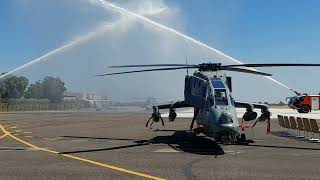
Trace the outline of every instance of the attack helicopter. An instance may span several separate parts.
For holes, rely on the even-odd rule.
[[[202,133],[209,137],[214,138],[216,142],[221,142],[226,144],[235,143],[248,143],[248,142],[245,136],[243,122],[256,120],[255,124],[259,121],[267,121],[268,123],[267,133],[270,132],[270,120],[271,114],[268,105],[262,104],[237,101],[232,97],[232,78],[226,75],[224,71],[231,71],[252,74],[262,76],[272,76],[271,74],[258,71],[252,68],[257,67],[276,67],[299,66],[320,66],[320,64],[246,64],[224,65],[220,63],[203,63],[198,65],[184,64],[163,64],[133,65],[111,66],[108,68],[152,68],[150,69],[146,69],[111,73],[96,75],[99,76],[107,76],[133,73],[157,71],[168,71],[186,69],[197,69],[192,75],[185,75],[184,100],[170,104],[158,105],[153,107],[153,112],[149,120],[152,119],[154,123],[162,119],[160,112],[161,109],[169,109],[169,121],[173,121],[177,118],[176,108],[194,108],[194,113],[189,130],[189,134],[195,134]],[[237,115],[236,108],[245,108],[246,112],[243,116],[241,121],[238,120]],[[258,113],[254,111],[255,108],[261,110],[261,114],[258,118]],[[193,127],[196,122],[196,128]]]

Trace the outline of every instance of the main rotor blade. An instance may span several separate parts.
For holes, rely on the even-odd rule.
[[[309,64],[301,63],[303,64],[295,63],[278,63],[280,64],[274,63],[268,63],[266,64],[244,64],[230,65],[222,66],[225,67],[319,67],[320,65],[320,64]]]
[[[141,65],[128,65],[112,66],[107,66],[110,68],[124,68],[139,67],[188,67],[186,66],[191,67],[198,66],[198,65],[182,64],[143,64]]]
[[[272,76],[271,74],[257,71],[245,69],[230,67],[222,67],[221,70],[230,71],[239,72],[252,74],[266,76]]]
[[[114,75],[125,74],[136,73],[143,72],[158,71],[163,71],[176,70],[183,69],[196,68],[198,67],[175,67],[171,68],[165,68],[149,69],[142,70],[130,71],[120,72],[114,73],[110,73],[98,75],[95,76],[105,76]]]

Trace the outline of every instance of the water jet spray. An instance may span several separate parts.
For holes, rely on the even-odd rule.
[[[162,24],[156,22],[146,17],[128,10],[122,7],[120,7],[107,1],[103,0],[98,0],[103,6],[103,7],[108,9],[109,10],[110,8],[122,14],[126,14],[144,22],[148,23],[163,30],[165,30],[172,33],[177,35],[185,39],[202,47],[206,48],[210,50],[216,54],[217,58],[226,60],[230,60],[234,62],[239,64],[243,64],[244,63],[227,55],[218,50],[203,43],[197,40],[178,31],[172,28],[166,26]],[[284,84],[270,77],[265,76],[265,78],[266,78],[274,82],[291,91],[295,93],[297,93],[295,91]],[[249,68],[249,69],[253,70],[257,70],[253,68]]]

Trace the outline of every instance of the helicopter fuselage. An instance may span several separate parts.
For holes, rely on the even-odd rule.
[[[239,130],[239,124],[235,107],[235,103],[232,97],[231,92],[231,79],[226,77],[223,72],[196,72],[191,76],[186,75],[185,80],[185,103],[189,104],[194,107],[195,114],[194,118],[198,126],[201,126],[203,130],[203,133],[210,137],[219,138],[226,135],[235,137]]]

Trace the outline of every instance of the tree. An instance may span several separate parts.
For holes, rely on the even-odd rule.
[[[29,86],[26,92],[25,93],[24,97],[28,99],[32,99],[30,98],[37,99],[41,99],[43,96],[41,92],[42,87],[41,87],[42,85],[41,84],[42,82],[40,81],[38,81],[34,83],[29,85]]]
[[[29,99],[31,98],[38,99],[47,99],[54,103],[59,102],[61,101],[64,96],[64,92],[68,89],[65,88],[65,84],[60,78],[56,78],[48,76],[49,77],[45,77],[42,81],[37,81],[36,83],[32,84],[29,85],[28,89],[25,94],[25,97]]]
[[[68,89],[65,88],[65,83],[59,78],[49,77],[45,77],[42,83],[42,92],[44,96],[52,102],[60,102],[64,96],[64,92]]]
[[[0,98],[4,98],[3,97],[7,90],[7,87],[5,83],[3,82],[5,81],[1,81],[0,84]]]
[[[26,89],[28,85],[28,79],[25,77],[11,76],[5,79],[0,82],[0,98],[10,99],[9,98],[19,99],[23,96]]]

